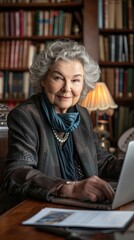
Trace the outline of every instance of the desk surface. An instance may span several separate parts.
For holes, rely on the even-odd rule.
[[[9,239],[10,240],[26,240],[36,240],[40,239],[51,240],[61,240],[65,238],[48,233],[40,231],[37,231],[34,227],[30,226],[25,226],[21,225],[22,221],[26,220],[27,219],[36,213],[40,210],[45,207],[50,207],[67,208],[71,208],[70,206],[66,206],[58,204],[54,204],[50,203],[27,200],[13,208],[4,214],[0,216],[0,239],[5,240]],[[134,211],[134,202],[131,203],[126,205],[120,208],[119,210],[130,210]],[[128,239],[134,239],[134,220],[125,232],[132,234],[133,234],[133,237]],[[124,238],[122,239],[126,239],[128,238]],[[94,239],[96,238],[91,238]]]

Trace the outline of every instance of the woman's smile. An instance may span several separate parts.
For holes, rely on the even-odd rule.
[[[67,112],[68,108],[75,105],[79,100],[82,92],[84,79],[83,80],[84,72],[83,67],[81,63],[80,62],[75,60],[71,61],[60,60],[53,64],[46,77],[42,82],[42,86],[46,95],[48,98],[51,104],[55,105],[55,111],[58,112]]]

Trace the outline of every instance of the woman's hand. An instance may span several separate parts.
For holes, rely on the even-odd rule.
[[[103,180],[96,176],[93,176],[84,180],[75,182],[75,184],[73,184],[69,185],[65,184],[61,187],[60,191],[63,195],[63,196],[77,199],[82,200],[91,200],[92,202],[101,201],[106,199],[110,201],[112,201],[114,196],[114,192],[112,188],[109,183]]]

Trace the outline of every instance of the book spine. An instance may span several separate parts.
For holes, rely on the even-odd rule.
[[[4,92],[4,74],[1,70],[0,72],[0,98],[3,98]]]
[[[118,97],[123,97],[124,81],[123,76],[123,68],[120,68],[119,71],[119,80],[118,85],[119,83],[118,90]]]
[[[43,26],[44,30],[43,28],[43,34],[44,36],[48,36],[49,34],[49,30],[50,26],[49,28],[50,22],[50,11],[46,10],[45,10],[43,14],[44,18],[43,17],[44,21],[44,28]]]
[[[128,0],[128,25],[129,29],[133,29],[134,27],[134,13],[133,15],[134,11],[134,5],[133,0]]]
[[[109,27],[110,29],[114,29],[115,27],[115,1],[113,0],[109,0],[108,11],[108,19]]]
[[[123,28],[128,28],[128,0],[122,0],[122,8],[123,22]]]
[[[105,29],[109,28],[109,0],[104,0],[103,6],[104,10],[104,28],[107,28]]]
[[[98,26],[100,29],[103,28],[103,0],[98,0]]]
[[[133,79],[134,81],[134,70],[132,68],[128,68],[127,72],[128,70],[127,78],[126,93],[127,97],[133,97],[134,93],[134,90],[133,85],[134,87],[133,81],[134,83]]]
[[[122,0],[116,0],[115,3],[115,25],[117,29],[122,29],[123,27],[123,21],[122,6]]]
[[[127,63],[129,61],[129,57],[128,46],[128,40],[126,35],[123,36],[124,44],[124,59]]]

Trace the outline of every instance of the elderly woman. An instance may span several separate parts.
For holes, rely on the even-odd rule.
[[[101,178],[112,177],[118,178],[121,166],[120,161],[116,161],[114,156],[104,151],[92,129],[92,125],[88,111],[78,104],[80,98],[86,94],[90,89],[94,88],[94,83],[100,78],[100,70],[98,65],[87,53],[83,45],[71,40],[65,40],[63,41],[56,41],[46,49],[36,56],[30,70],[31,83],[35,94],[28,100],[22,103],[11,111],[8,116],[9,138],[9,148],[6,163],[5,179],[2,188],[8,196],[7,198],[10,203],[14,204],[26,198],[35,198],[49,201],[50,198],[56,196],[73,198],[83,200],[100,201],[104,199],[112,200],[114,195],[112,189],[108,183]]]

